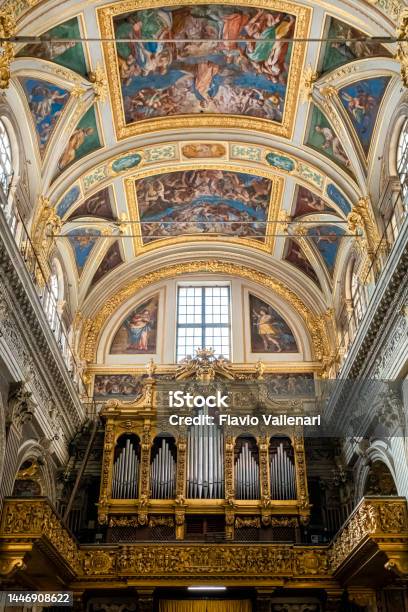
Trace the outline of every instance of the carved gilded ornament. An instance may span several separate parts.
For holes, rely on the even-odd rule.
[[[318,78],[318,72],[314,70],[310,64],[304,69],[301,85],[301,95],[304,102],[309,102],[312,98],[312,96],[314,85]]]
[[[0,44],[0,89],[7,89],[9,86],[11,76],[10,67],[15,55],[15,44],[7,41]],[[0,10],[0,38],[6,39],[14,36],[16,32],[16,26],[15,22],[14,11],[9,10],[9,6]]]
[[[401,68],[401,79],[405,87],[408,87],[408,8],[405,7],[401,12],[399,18],[399,22],[398,27],[396,31],[396,35],[398,40],[397,47],[396,59],[400,62]]]
[[[330,345],[330,337],[324,317],[314,314],[294,292],[281,282],[259,271],[232,263],[214,260],[196,261],[171,265],[139,277],[107,299],[102,307],[93,319],[87,319],[84,324],[82,330],[79,350],[81,359],[91,362],[95,362],[98,341],[100,333],[109,319],[118,308],[138,291],[152,284],[166,279],[180,276],[184,274],[201,273],[223,274],[245,278],[266,287],[290,303],[303,319],[311,336],[314,352],[314,359],[322,360],[329,355]]]
[[[223,578],[250,575],[254,580],[265,578],[270,580],[272,567],[273,575],[296,580],[299,576],[315,584],[316,577],[326,580],[336,578],[339,569],[345,561],[352,558],[353,552],[369,541],[370,545],[374,544],[387,555],[385,567],[406,578],[408,571],[406,546],[408,542],[407,507],[406,500],[401,498],[375,498],[362,499],[362,501],[331,545],[325,546],[304,547],[297,545],[260,544],[244,545],[234,543],[209,545],[186,543],[175,546],[167,544],[133,544],[100,548],[83,548],[74,540],[46,500],[42,499],[9,499],[5,501],[0,532],[0,540],[2,551],[1,573],[9,575],[24,566],[24,552],[37,542],[47,540],[53,546],[53,562],[56,554],[63,561],[68,571],[79,579],[92,577],[96,581],[116,580],[121,576],[128,576],[141,581],[155,577],[175,580],[192,574]]]
[[[393,500],[384,498],[374,502],[364,500],[353,513],[339,535],[335,539],[332,545],[330,554],[332,570],[336,571],[344,562],[361,541],[367,536],[378,537],[380,548],[383,536],[387,534],[396,534],[406,543],[408,532],[407,501],[400,499]],[[393,569],[392,565],[393,561],[397,564],[395,557],[388,562],[388,568]],[[407,564],[407,554],[405,550],[402,560]]]
[[[108,88],[106,75],[104,70],[101,65],[97,65],[94,71],[89,72],[89,79],[92,85],[95,94],[95,98],[102,103],[106,101],[108,97]]]
[[[201,115],[174,116],[140,121],[127,125],[124,119],[124,115],[120,77],[117,62],[115,42],[109,42],[104,45],[104,56],[107,72],[117,138],[121,139],[145,133],[161,131],[165,129],[213,128],[242,129],[255,130],[290,138],[292,133],[297,108],[299,87],[305,52],[305,45],[301,43],[293,43],[290,71],[286,96],[284,115],[282,123],[258,118],[252,118],[240,116],[209,114]],[[307,38],[309,31],[311,12],[309,8],[290,2],[284,2],[280,0],[243,0],[239,3],[243,6],[253,6],[291,14],[296,16],[296,26],[294,38]],[[98,9],[99,24],[102,38],[114,39],[113,17],[136,10],[133,0],[127,0]],[[138,10],[163,6],[161,0],[141,0],[137,6]],[[180,6],[179,0],[169,0],[166,6]],[[236,0],[226,0],[226,4],[236,4]],[[216,4],[218,0],[209,0],[208,4]],[[200,4],[195,0],[191,4]]]
[[[36,215],[34,219],[31,234],[31,239],[35,253],[39,261],[41,268],[37,274],[37,282],[39,286],[43,286],[45,281],[47,281],[51,272],[49,265],[49,258],[54,242],[54,233],[59,231],[61,227],[61,220],[46,197],[40,196]]]

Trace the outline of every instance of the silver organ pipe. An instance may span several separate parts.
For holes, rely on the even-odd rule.
[[[151,485],[151,497],[154,499],[169,499],[174,497],[175,493],[176,462],[172,454],[169,441],[164,438],[162,438],[160,447],[150,465]]]
[[[188,431],[188,436],[187,440],[188,446],[187,455],[188,459],[187,472],[187,495],[189,498],[204,499],[219,499],[224,497],[224,444],[222,431],[218,426],[205,424],[203,425],[191,426]],[[199,414],[208,415],[207,408],[204,408]]]
[[[244,442],[241,449],[235,464],[235,490],[237,499],[259,499],[260,495],[259,467],[255,458],[249,447],[248,442]]]
[[[131,440],[127,437],[125,447],[121,449],[114,463],[113,469],[112,490],[112,497],[116,499],[132,499],[137,497],[138,491],[139,469],[139,459],[135,448]]]
[[[296,488],[295,469],[293,463],[284,447],[282,442],[276,447],[276,453],[271,457],[270,462],[271,493],[273,499],[282,500],[296,499]]]

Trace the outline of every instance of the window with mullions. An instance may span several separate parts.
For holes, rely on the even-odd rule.
[[[9,187],[11,181],[12,175],[12,159],[10,138],[5,125],[1,119],[0,121],[0,185],[2,188],[5,195],[7,196]]]
[[[401,184],[402,191],[403,195],[403,199],[404,203],[408,203],[408,119],[404,125],[401,131],[399,139],[397,155],[397,168]]]
[[[195,286],[191,287],[178,287],[177,321],[177,362],[189,356],[194,357],[196,348],[213,348],[216,356],[222,355],[226,359],[230,359],[230,288],[226,286]]]

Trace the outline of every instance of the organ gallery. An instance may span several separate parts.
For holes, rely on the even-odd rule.
[[[193,2],[136,0],[5,0],[0,7],[0,574],[2,608],[39,611],[61,607],[86,612],[408,612],[407,275],[408,201],[408,10],[402,0],[338,0]]]

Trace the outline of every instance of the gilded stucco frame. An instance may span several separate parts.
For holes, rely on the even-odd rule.
[[[121,85],[116,56],[115,42],[105,42],[104,47],[104,58],[112,104],[113,116],[117,139],[121,140],[132,136],[169,129],[209,128],[244,129],[254,130],[291,139],[298,101],[298,95],[305,56],[305,45],[301,42],[293,43],[283,118],[282,123],[260,118],[208,113],[199,116],[191,115],[184,115],[143,120],[127,125],[124,119]],[[288,13],[296,17],[294,38],[304,39],[308,37],[312,12],[310,8],[281,0],[241,0],[238,5]],[[101,38],[114,40],[113,18],[122,14],[139,10],[163,7],[162,0],[128,0],[106,6],[97,11]],[[166,6],[183,6],[181,0],[167,0]],[[192,4],[220,4],[215,0],[208,0],[204,3],[193,0]],[[228,4],[237,5],[236,0],[224,0]]]
[[[207,234],[203,235],[197,234],[184,234],[174,237],[158,238],[147,244],[143,243],[140,218],[136,192],[136,181],[143,178],[181,171],[198,170],[211,170],[215,168],[212,164],[176,164],[159,170],[155,169],[140,171],[132,177],[125,180],[125,189],[130,219],[136,222],[135,226],[137,230],[133,239],[135,257],[142,253],[157,249],[163,246],[172,245],[189,242],[208,242],[212,240],[224,242],[232,242],[272,253],[275,241],[276,228],[279,227],[278,218],[284,186],[284,178],[274,175],[269,172],[260,169],[252,170],[250,174],[268,179],[271,184],[271,190],[267,215],[265,237],[262,241],[254,238]],[[217,170],[239,173],[249,173],[247,168],[221,163],[216,166]],[[271,223],[276,220],[276,224]]]

